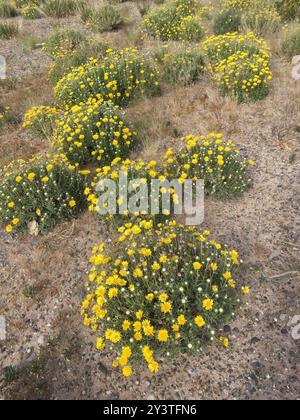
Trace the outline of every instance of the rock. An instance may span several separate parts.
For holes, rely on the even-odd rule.
[[[257,337],[253,337],[251,340],[251,345],[254,345],[260,342],[260,339]]]
[[[223,331],[224,329],[224,333],[226,334],[230,334],[231,332],[231,327],[229,325],[225,325]]]

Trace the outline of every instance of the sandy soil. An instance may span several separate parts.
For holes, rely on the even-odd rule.
[[[141,131],[144,147],[139,156],[160,158],[162,151],[172,144],[176,144],[178,134],[195,134],[201,132],[219,131],[235,140],[244,154],[256,162],[253,172],[253,185],[240,200],[223,202],[207,199],[204,227],[210,229],[214,237],[240,250],[244,262],[239,275],[251,285],[252,291],[248,306],[238,314],[235,322],[223,328],[233,342],[228,351],[213,343],[200,357],[182,357],[164,365],[159,375],[154,378],[145,372],[126,380],[110,368],[112,359],[110,354],[98,354],[94,349],[94,336],[83,327],[79,313],[91,248],[109,237],[106,227],[87,214],[70,223],[62,224],[45,236],[31,237],[27,234],[8,238],[2,227],[0,234],[0,316],[5,316],[7,323],[7,339],[0,341],[0,398],[9,399],[96,399],[167,399],[299,399],[300,347],[293,321],[300,312],[299,288],[300,272],[299,252],[300,248],[299,192],[300,84],[291,78],[291,65],[278,54],[277,40],[272,39],[274,80],[271,93],[267,99],[256,104],[238,106],[234,101],[220,96],[209,80],[204,79],[192,87],[165,88],[161,97],[141,100],[127,111],[128,115],[138,126]],[[0,86],[0,105],[9,105],[20,117],[28,105],[50,103],[54,100],[46,80],[49,61],[40,50],[25,51],[20,46],[29,32],[42,39],[53,24],[48,18],[40,21],[23,23],[21,38],[11,41],[1,41],[0,54],[7,56],[10,69],[14,68],[15,86]],[[29,138],[18,124],[0,134],[0,165],[8,163],[12,158],[28,156],[47,147],[45,141]],[[139,12],[132,6],[128,7],[133,22]],[[124,39],[122,32],[111,35],[115,41]]]

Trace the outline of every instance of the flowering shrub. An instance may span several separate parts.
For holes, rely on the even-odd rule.
[[[286,20],[292,20],[296,18],[296,17],[300,17],[300,1],[298,0],[275,0],[275,4],[278,11],[282,17]]]
[[[213,30],[215,35],[223,35],[227,33],[229,33],[238,32],[241,25],[242,15],[240,11],[240,10],[234,8],[230,8],[224,10],[219,14],[215,17],[214,22]]]
[[[223,94],[230,94],[237,98],[239,102],[256,101],[264,98],[269,93],[269,83],[272,78],[272,74],[270,68],[270,56],[265,41],[258,39],[252,32],[245,35],[240,35],[236,33],[229,34],[208,38],[204,43],[203,47],[208,60],[208,69],[211,74],[213,79],[217,82]]]
[[[71,28],[62,29],[56,30],[50,33],[47,38],[43,46],[43,51],[53,58],[59,58],[68,55],[74,51],[81,44],[86,44],[87,39],[83,33],[77,30]]]
[[[224,141],[222,134],[211,133],[208,137],[202,135],[197,137],[190,135],[181,139],[184,146],[179,152],[169,149],[164,157],[164,161],[163,165],[164,171],[164,175],[171,179],[178,179],[182,184],[187,179],[204,179],[205,193],[209,195],[215,195],[219,197],[230,197],[240,194],[245,191],[250,181],[248,167],[255,162],[243,159],[239,156],[239,152],[232,140]]]
[[[204,60],[202,54],[198,48],[188,48],[177,51],[168,53],[163,57],[164,65],[163,76],[166,81],[173,84],[180,83],[187,85],[196,81],[200,79],[204,69]]]
[[[143,22],[143,27],[145,32],[152,37],[157,38],[163,41],[175,40],[198,41],[203,37],[204,33],[200,16],[195,16],[197,10],[195,0],[171,0],[161,7],[153,9],[147,14]]]
[[[109,49],[106,56],[101,61],[95,58],[90,60],[88,63],[75,69],[59,81],[55,88],[55,93],[58,99],[64,104],[73,105],[87,100],[92,96],[96,96],[100,93],[106,101],[119,105],[127,105],[131,99],[135,97],[139,94],[158,92],[158,73],[150,59],[138,53],[137,49],[128,49],[117,51]]]
[[[33,19],[37,19],[41,18],[41,14],[38,8],[35,4],[29,4],[22,9],[22,14],[25,18],[35,20]]]
[[[125,173],[129,184],[131,181],[134,187],[132,193],[134,194],[146,184],[150,191],[152,181],[156,179],[163,181],[167,179],[164,175],[160,174],[160,169],[156,161],[145,162],[141,160],[137,161],[132,161],[129,159],[123,161],[119,158],[115,158],[109,166],[105,166],[97,169],[97,174],[90,187],[86,189],[85,193],[89,206],[89,211],[99,214],[99,189],[96,187],[103,185],[103,181],[109,179],[115,182],[117,189],[117,203],[115,215],[109,214],[105,214],[105,220],[109,223],[113,223],[116,227],[138,217],[146,217],[146,215],[138,210],[133,214],[129,214],[128,210],[122,211],[122,205],[126,199],[130,200],[132,194],[128,192],[126,184],[123,190],[119,181],[120,171],[124,177]],[[162,215],[150,215],[146,218],[152,219],[156,223],[163,221],[170,215],[171,208],[167,209],[162,209]],[[162,199],[163,195],[170,192],[161,189],[160,208],[162,207]],[[146,199],[150,207],[148,195],[140,200]],[[107,202],[103,202],[103,209],[107,208]]]
[[[172,221],[162,225],[154,230],[152,221],[142,221],[136,225],[129,224],[119,229],[120,235],[118,243],[113,253],[106,252],[105,243],[93,249],[87,294],[82,304],[83,323],[98,334],[97,349],[112,351],[117,355],[112,365],[120,368],[125,377],[131,376],[135,365],[140,366],[143,361],[151,373],[157,373],[160,368],[159,362],[163,358],[189,352],[199,352],[204,343],[215,339],[217,331],[224,322],[234,316],[237,308],[241,305],[234,270],[240,263],[238,252],[208,239],[209,232],[200,232],[193,228],[187,228]],[[243,287],[244,293],[249,293],[249,287]],[[223,345],[229,345],[227,340]]]
[[[53,138],[53,145],[57,151],[65,153],[71,164],[72,163],[84,164],[90,162],[100,162],[104,164],[110,163],[117,156],[126,157],[133,147],[137,133],[127,126],[120,118],[120,113],[111,105],[107,103],[103,103],[103,98],[98,99],[90,99],[85,103],[71,107],[65,111],[63,115],[56,121],[56,127]]]
[[[53,132],[54,126],[54,122],[60,111],[56,108],[47,106],[34,106],[26,112],[24,118],[23,127],[27,129],[31,134],[35,136],[39,136],[49,138]]]
[[[79,212],[85,208],[84,192],[85,184],[85,178],[77,172],[67,162],[65,156],[56,156],[51,159],[49,155],[45,161],[43,157],[39,156],[27,162],[22,160],[14,162],[4,169],[0,179],[0,220],[6,224],[6,229],[7,233],[26,228],[30,222],[36,222],[39,231],[43,231],[51,228],[60,221],[66,219],[76,216]]]

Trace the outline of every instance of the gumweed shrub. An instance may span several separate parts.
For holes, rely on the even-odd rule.
[[[52,141],[54,147],[59,153],[64,153],[72,164],[84,164],[92,162],[97,162],[103,164],[109,163],[117,156],[121,156],[125,158],[131,151],[136,141],[137,133],[130,126],[125,123],[121,117],[121,112],[112,105],[106,102],[99,96],[99,99],[91,98],[86,102],[67,108],[65,112],[56,120],[56,124]]]
[[[91,58],[88,63],[76,68],[60,80],[54,89],[56,96],[61,103],[68,105],[74,105],[87,100],[92,96],[100,94],[106,101],[122,106],[126,106],[136,95],[158,93],[159,89],[158,79],[159,75],[155,65],[151,59],[138,52],[138,50],[132,48],[116,51],[108,48],[107,55],[100,60],[96,58]]]
[[[95,32],[99,32],[101,33],[107,31],[112,31],[120,28],[124,23],[124,21],[119,11],[114,7],[110,5],[105,5],[93,10],[93,8],[86,13],[87,14],[83,13],[83,20],[86,21],[88,28]]]
[[[249,293],[249,287],[239,285],[235,272],[240,263],[238,252],[209,239],[209,232],[200,232],[194,227],[189,228],[172,221],[161,224],[155,228],[151,221],[143,220],[136,224],[129,224],[119,228],[120,236],[116,246],[110,253],[106,248],[105,244],[95,247],[90,261],[92,265],[90,270],[86,296],[83,301],[81,311],[84,325],[89,327],[97,334],[96,347],[99,351],[108,351],[116,356],[111,365],[120,369],[125,377],[131,377],[136,366],[139,370],[144,365],[152,374],[160,371],[161,365],[166,358],[186,353],[199,352],[205,344],[217,338],[217,331],[228,319],[232,319],[242,303],[240,298],[241,292]],[[228,339],[223,343],[228,345]]]
[[[87,39],[85,35],[81,32],[77,30],[71,28],[62,29],[56,30],[50,33],[47,38],[43,46],[43,51],[47,53],[51,57],[55,59],[63,57],[70,54],[82,44],[87,45]]]
[[[293,20],[298,17],[300,17],[300,1],[298,0],[275,0],[275,5],[278,11],[283,18],[283,19],[288,20]]]
[[[55,121],[59,114],[60,110],[54,107],[44,106],[34,106],[26,112],[24,117],[23,126],[26,129],[34,136],[40,136],[45,138],[49,138],[52,134],[54,129]]]
[[[164,194],[170,194],[166,189],[161,188],[160,195],[157,199],[158,204],[161,210],[161,214],[157,215],[152,215],[140,210],[139,204],[146,200],[149,208],[154,197],[150,198],[148,194],[142,196],[143,192],[142,187],[147,185],[147,192],[150,191],[152,181],[158,179],[162,182],[168,179],[166,176],[161,174],[161,169],[157,161],[145,161],[141,160],[135,161],[129,159],[123,160],[118,157],[112,161],[110,165],[96,169],[96,175],[89,187],[84,191],[88,202],[88,209],[103,221],[103,219],[108,223],[117,226],[138,218],[146,218],[153,221],[156,224],[165,220],[170,216],[175,198],[175,191],[170,191],[172,201],[169,208],[162,208],[163,201],[162,200]],[[105,211],[108,204],[106,200],[99,201],[107,179],[114,181],[117,193],[116,200],[116,209],[115,214],[110,214]],[[142,192],[139,195],[139,202],[135,212],[129,213],[128,209],[123,210],[123,204],[131,200],[131,197],[137,193],[137,191]],[[126,176],[130,191],[127,190],[127,183],[121,187],[120,182],[120,176]],[[103,205],[101,210],[99,205]]]
[[[204,60],[202,53],[198,48],[191,48],[182,49],[173,52],[173,51],[166,53],[163,58],[163,79],[167,82],[172,84],[176,84],[178,83],[186,85],[193,83],[200,79],[203,73],[205,65]]]
[[[207,60],[207,69],[211,74],[214,81],[216,81],[224,95],[228,94],[236,97],[239,102],[244,102],[261,100],[267,96],[269,92],[269,85],[272,78],[272,73],[270,69],[270,58],[269,49],[265,41],[256,37],[254,33],[251,32],[244,35],[236,33],[222,35],[209,38],[203,43],[203,47]]]
[[[241,157],[240,153],[235,144],[232,140],[224,140],[222,133],[211,133],[207,136],[202,135],[196,136],[190,135],[181,138],[182,147],[179,151],[169,148],[164,157],[163,162],[164,175],[171,179],[178,179],[183,185],[186,179],[203,179],[204,185],[206,195],[213,195],[222,198],[226,198],[233,197],[242,193],[246,190],[250,183],[250,177],[249,168],[254,162]]]
[[[31,3],[22,8],[22,15],[27,19],[33,20],[41,18],[42,16],[37,5],[33,3]]]
[[[197,8],[195,0],[172,0],[158,8],[153,9],[148,12],[143,21],[142,27],[144,32],[151,37],[166,41],[172,40],[177,41],[194,41],[196,42],[202,39],[204,35],[204,31],[202,26],[201,15],[196,16]]]
[[[33,222],[37,224],[38,230],[40,232],[50,229],[59,222],[76,216],[87,206],[84,197],[85,181],[85,177],[78,172],[75,167],[71,166],[63,155],[51,157],[48,154],[47,157],[37,156],[27,161],[21,160],[13,162],[2,171],[0,179],[0,219],[5,225],[6,232],[10,233],[28,228],[29,224]]]

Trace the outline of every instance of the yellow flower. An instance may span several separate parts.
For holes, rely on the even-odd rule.
[[[6,227],[6,231],[7,233],[11,233],[13,231],[13,227],[11,225],[7,225]]]
[[[124,377],[128,377],[132,376],[132,368],[129,366],[125,366],[122,371],[122,372],[124,376]]]
[[[98,338],[96,346],[98,350],[103,350],[105,348],[105,344],[103,338]]]
[[[178,315],[177,322],[180,326],[181,326],[185,325],[186,321],[186,319],[184,315],[180,315],[179,317]]]
[[[162,293],[159,297],[160,302],[165,303],[168,299],[168,295],[166,293]]]
[[[172,309],[172,306],[170,302],[165,302],[161,304],[161,311],[166,314],[166,313],[170,313]]]
[[[195,320],[194,319],[196,325],[200,328],[201,328],[206,325],[205,321],[202,316],[200,316],[200,315],[196,317]]]
[[[154,298],[154,294],[153,293],[149,293],[146,297],[146,300],[150,302],[152,302]]]
[[[41,216],[41,211],[42,210],[38,209],[37,208],[36,213],[38,216]]]
[[[232,279],[231,278],[228,282],[228,284],[231,288],[235,288],[236,284],[236,282]]]
[[[200,270],[202,268],[202,264],[198,262],[195,262],[194,261],[193,266],[195,270]]]
[[[122,323],[122,328],[125,332],[126,331],[130,328],[131,324],[128,320],[124,320],[123,325]]]
[[[152,266],[152,269],[156,271],[160,270],[161,267],[159,263],[155,262]]]
[[[141,341],[142,340],[142,336],[141,332],[136,332],[134,335],[134,339],[137,341]]]
[[[213,263],[211,264],[211,268],[213,271],[217,271],[218,267],[219,266],[215,263]]]
[[[15,203],[14,202],[10,202],[9,204],[8,202],[8,208],[12,208],[11,209],[15,207]]]
[[[28,178],[29,181],[33,181],[34,180],[36,176],[35,173],[30,173],[27,178]]]
[[[141,320],[143,316],[143,312],[144,311],[140,310],[136,312],[136,318],[139,320]]]
[[[23,179],[21,176],[17,176],[15,180],[16,180],[17,183],[21,183]]]
[[[134,270],[133,275],[135,278],[139,278],[143,277],[143,271],[140,269],[138,268]]]
[[[230,280],[232,276],[231,272],[228,271],[224,273],[223,276],[225,280]]]
[[[19,224],[20,220],[19,218],[14,218],[12,222],[13,226],[14,224],[15,226]]]
[[[70,202],[69,200],[69,207],[71,207],[72,208],[76,206],[76,201],[75,200],[71,200]]]
[[[155,361],[154,360],[152,361],[148,364],[149,371],[152,373],[157,373],[159,370],[159,364]]]
[[[203,307],[205,310],[210,311],[212,310],[214,305],[214,301],[211,299],[206,299],[204,300],[203,301]]]
[[[250,294],[250,288],[247,286],[243,287],[242,286],[242,290],[243,294],[247,295]]]
[[[45,183],[49,182],[49,178],[47,177],[43,177],[42,180],[43,183]]]
[[[108,292],[108,295],[110,299],[111,299],[118,296],[119,290],[116,288],[110,288]]]
[[[163,342],[167,342],[169,337],[169,334],[167,330],[165,329],[163,329],[158,331],[157,336],[158,341]]]

